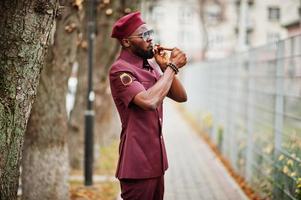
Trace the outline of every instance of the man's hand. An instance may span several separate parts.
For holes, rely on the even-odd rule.
[[[172,53],[171,51],[171,55],[169,59],[169,62],[173,63],[177,68],[181,68],[182,67],[187,63],[187,59],[185,53],[182,52],[182,51],[177,48],[173,48]]]
[[[168,54],[164,49],[164,48],[159,45],[156,45],[154,48],[154,57],[157,63],[160,67],[163,72],[164,72],[167,67],[167,62],[168,64],[169,58]]]
[[[177,48],[170,49],[161,47],[157,44],[154,50],[154,54],[156,61],[161,68],[164,73],[156,83],[151,87],[145,91],[140,92],[134,97],[133,102],[137,105],[143,109],[148,110],[153,110],[157,108],[161,104],[163,100],[167,95],[172,99],[178,102],[185,102],[187,99],[187,95],[185,89],[175,75],[175,70],[171,69],[172,70],[164,70],[167,68],[167,64],[171,62],[178,68],[182,68],[186,64],[187,60],[186,55],[181,51]],[[172,51],[170,57],[165,57],[167,53],[166,51]]]
[[[180,50],[177,48],[172,48],[172,49],[161,47],[160,45],[156,45],[154,49],[154,56],[156,61],[160,67],[163,72],[164,72],[166,68],[168,63],[171,62],[176,65],[177,68],[181,68],[182,67],[187,63],[187,59],[185,53],[184,53]],[[172,51],[170,57],[169,57],[167,52],[165,51],[167,50]]]

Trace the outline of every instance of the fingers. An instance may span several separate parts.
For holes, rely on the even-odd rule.
[[[173,51],[171,53],[170,62],[172,62],[179,68],[180,68],[186,64],[187,63],[187,59],[186,54],[181,51],[181,50],[177,48],[173,48]]]
[[[183,53],[177,48],[173,48],[173,51],[171,53],[171,57],[176,57],[180,54]]]
[[[162,48],[161,48],[157,46],[156,46],[153,48],[154,54],[161,55],[162,53]]]
[[[180,64],[181,62],[183,66],[184,65],[187,63],[187,59],[186,56],[184,56],[180,58],[179,60]]]
[[[169,57],[166,51],[164,51],[154,50],[154,56],[158,56],[157,57],[159,56],[163,58],[168,58]]]
[[[183,53],[180,49],[176,47],[172,48],[163,47],[159,45],[155,45],[154,49],[155,55],[156,56],[161,56],[161,58],[164,58],[168,60],[167,56],[167,52],[165,51],[171,51],[171,54],[169,58],[169,61],[173,63],[178,67],[180,68],[184,66],[187,62],[187,58],[185,53]]]
[[[186,54],[184,53],[180,50],[176,48],[172,51],[171,57],[175,58],[179,57],[178,58],[182,57],[186,57]]]

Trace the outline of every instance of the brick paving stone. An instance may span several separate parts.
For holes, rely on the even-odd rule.
[[[165,114],[164,119],[164,125],[163,129],[169,162],[169,168],[166,173],[165,180],[165,196],[164,200],[246,200],[248,199],[236,183],[228,173],[222,164],[207,145],[184,120],[171,101],[166,101],[164,110]]]

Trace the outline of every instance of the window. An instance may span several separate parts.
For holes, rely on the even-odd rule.
[[[279,21],[280,17],[280,8],[276,7],[269,7],[268,10],[268,19],[271,21]]]

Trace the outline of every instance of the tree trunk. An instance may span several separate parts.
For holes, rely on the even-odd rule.
[[[120,46],[116,40],[110,37],[113,23],[123,15],[137,8],[139,0],[120,0],[118,1],[111,1],[108,3],[104,3],[104,1],[98,5],[97,26],[97,35],[95,39],[94,72],[93,82],[94,86],[94,91],[96,96],[94,105],[95,111],[95,126],[94,133],[96,153],[97,156],[97,146],[98,148],[101,140],[105,140],[104,138],[110,135],[111,129],[115,122],[111,119],[115,119],[113,112],[113,103],[109,92],[107,78],[107,73],[119,50]],[[69,129],[71,136],[69,142],[70,144],[69,149],[73,150],[70,154],[70,164],[73,169],[81,169],[83,161],[83,149],[84,111],[86,107],[87,79],[87,59],[84,51],[82,48],[79,58],[81,67],[78,79],[79,87],[77,93],[75,108],[71,117],[70,129]]]
[[[119,52],[121,46],[116,39],[111,38],[112,27],[118,18],[135,10],[139,6],[140,0],[123,0],[119,1],[115,1],[111,3],[111,7],[115,8],[112,13],[108,12],[109,6],[105,6],[100,7],[98,14],[98,20],[99,34],[96,40],[96,46],[95,57],[100,59],[95,59],[95,75],[94,79],[95,85],[94,89],[96,97],[95,102],[95,138],[97,143],[105,145],[105,144],[110,142],[111,138],[115,136],[119,136],[119,130],[121,126],[114,106],[110,92],[108,79],[108,72],[111,66]]]
[[[84,127],[80,125],[84,124],[84,111],[86,107],[85,96],[86,98],[87,82],[87,52],[86,29],[87,24],[86,19],[86,13],[83,11],[88,9],[86,8],[79,14],[81,15],[80,34],[81,35],[79,47],[77,53],[77,59],[79,66],[77,77],[78,81],[76,94],[74,107],[70,115],[68,127],[68,131],[69,135],[68,139],[69,159],[69,166],[73,169],[83,169],[83,142],[84,136],[79,134],[84,132],[82,130],[78,130]],[[82,6],[86,7],[87,2]]]
[[[41,1],[25,0],[21,1],[11,0],[2,0],[0,3],[0,64],[0,192],[0,199],[9,200],[16,199],[18,186],[20,157],[23,144],[23,137],[25,132],[28,119],[36,92],[48,39],[50,38],[54,20],[58,6],[56,0]]]
[[[49,50],[45,64],[45,68],[42,73],[36,101],[33,106],[32,112],[29,121],[24,143],[24,148],[22,162],[22,199],[27,200],[69,200],[68,176],[69,172],[67,138],[67,122],[66,103],[67,81],[70,74],[72,65],[75,60],[77,47],[77,29],[79,21],[77,14],[77,9],[71,5],[72,0],[65,2],[64,11],[62,17],[57,20],[57,28],[55,35],[54,43]]]

